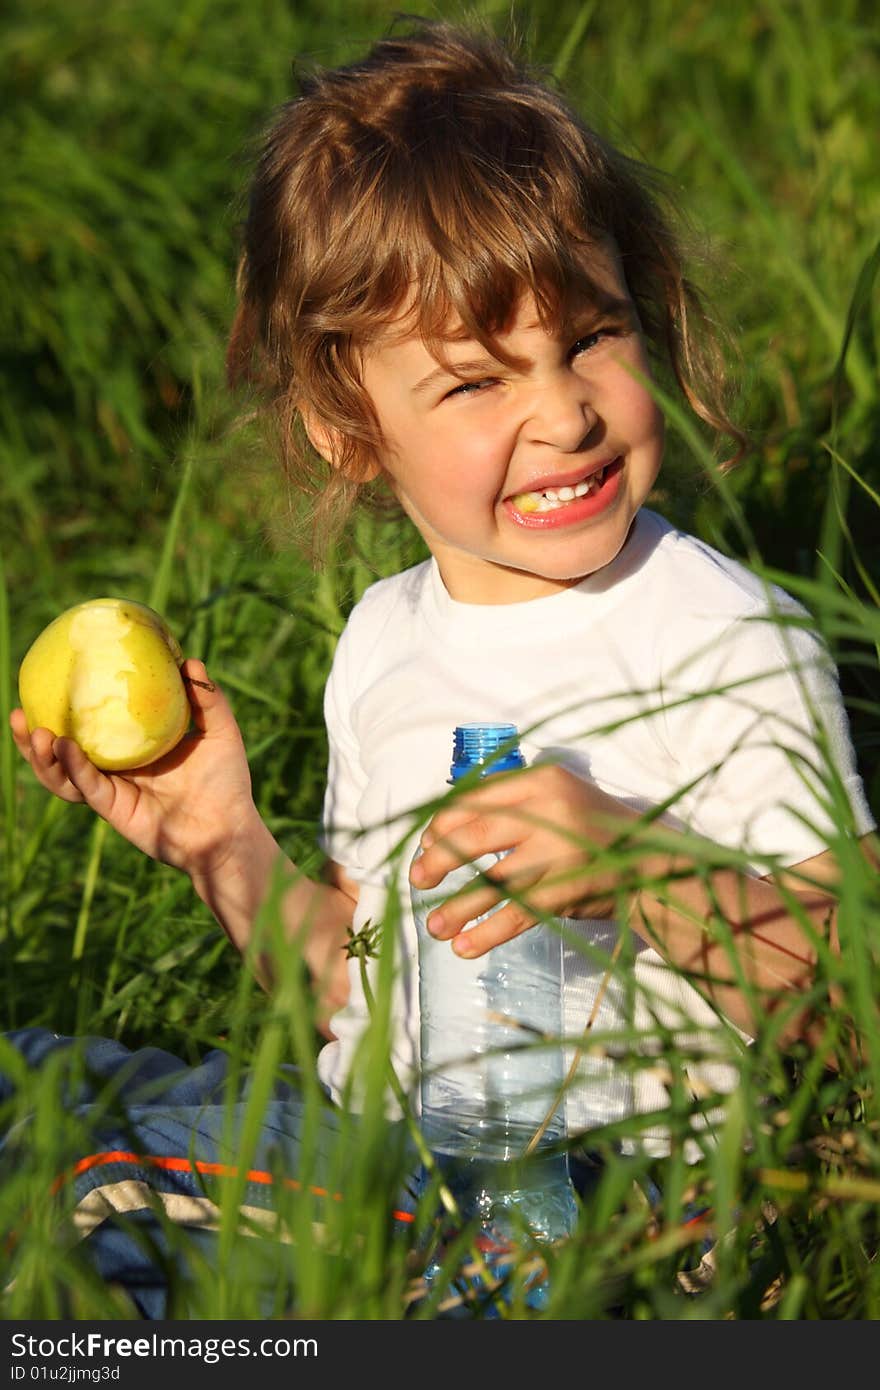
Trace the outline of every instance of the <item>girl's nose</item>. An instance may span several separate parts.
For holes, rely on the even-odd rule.
[[[568,368],[541,384],[531,399],[527,427],[530,442],[547,444],[563,452],[575,452],[593,431],[600,417],[590,400],[587,383]]]

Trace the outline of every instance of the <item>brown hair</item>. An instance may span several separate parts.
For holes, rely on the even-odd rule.
[[[492,336],[506,329],[524,289],[533,294],[546,329],[566,323],[574,301],[594,294],[589,271],[591,251],[600,243],[614,242],[653,357],[668,365],[693,411],[716,430],[742,440],[724,411],[721,355],[694,288],[686,277],[676,235],[662,209],[659,178],[596,136],[552,89],[496,38],[482,31],[420,20],[413,31],[379,40],[361,61],[302,79],[300,96],[282,107],[265,136],[251,191],[238,279],[239,301],[226,359],[231,383],[249,381],[267,397],[287,475],[314,498],[310,526],[315,557],[340,525],[380,456],[382,431],[359,377],[359,352],[397,317],[418,287],[411,324],[437,352],[451,317],[458,317],[467,333],[501,358]],[[329,468],[309,444],[303,426],[303,409],[341,441],[341,453]]]

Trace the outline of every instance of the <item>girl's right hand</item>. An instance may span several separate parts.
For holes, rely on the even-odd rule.
[[[148,855],[192,874],[215,874],[253,830],[259,818],[252,796],[250,773],[243,741],[232,711],[222,692],[210,683],[203,662],[189,658],[182,666],[196,729],[160,760],[146,767],[119,773],[100,772],[72,739],[55,737],[47,728],[28,733],[22,709],[16,709],[9,719],[16,745],[45,789],[68,802],[84,802],[124,837]]]

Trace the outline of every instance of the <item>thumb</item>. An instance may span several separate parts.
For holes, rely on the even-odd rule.
[[[222,733],[227,726],[237,727],[230,704],[221,690],[209,677],[204,663],[200,659],[188,658],[182,664],[180,669],[186,688],[195,725],[203,735]]]

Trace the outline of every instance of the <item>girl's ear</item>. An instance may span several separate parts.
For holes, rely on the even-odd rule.
[[[313,447],[330,465],[336,467],[336,461],[341,455],[341,439],[338,432],[323,424],[310,409],[302,407],[300,411],[306,433]]]
[[[333,468],[343,468],[342,460],[344,455],[341,432],[325,424],[308,408],[301,408],[301,415],[306,433],[312,445],[322,458]],[[364,468],[359,469],[357,477],[353,477],[353,481],[364,483],[371,481],[378,476],[381,470],[378,464],[371,463]]]

